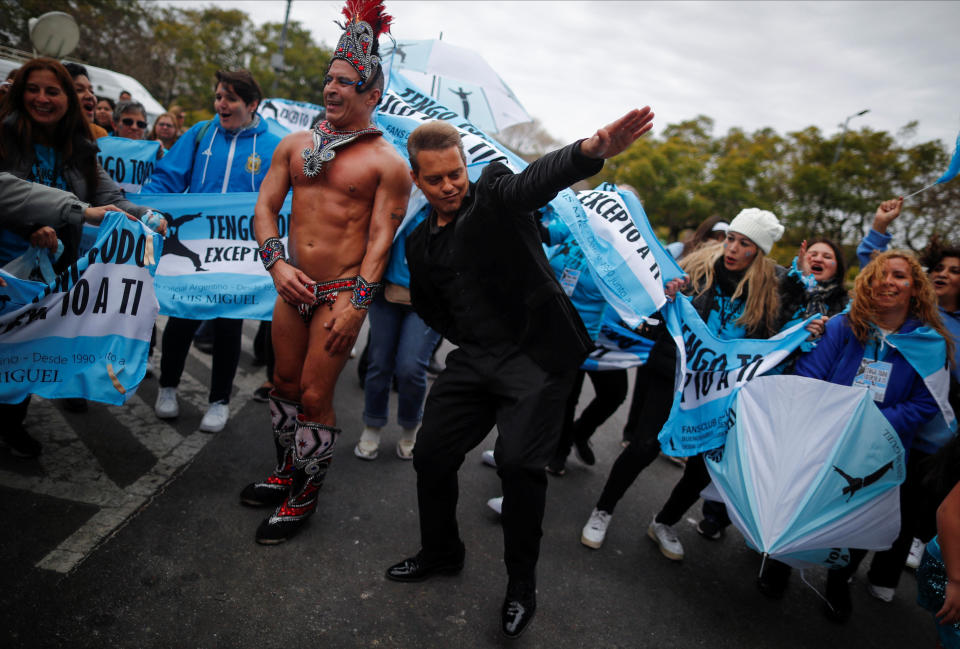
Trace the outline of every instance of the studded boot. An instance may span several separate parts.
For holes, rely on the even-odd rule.
[[[256,531],[256,541],[261,544],[276,544],[281,543],[292,537],[306,522],[316,509],[318,494],[332,459],[332,450],[341,429],[314,422],[307,422],[301,413],[297,418],[295,438],[294,477],[288,496],[272,515],[262,522]]]
[[[254,507],[279,505],[287,496],[293,483],[295,471],[294,462],[294,440],[297,416],[302,412],[301,404],[281,398],[272,390],[269,397],[273,434],[277,463],[272,473],[262,481],[249,484],[241,491],[240,498],[242,504]]]

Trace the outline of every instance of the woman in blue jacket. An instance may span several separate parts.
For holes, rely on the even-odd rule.
[[[193,125],[158,163],[151,177],[143,187],[143,193],[217,193],[257,191],[269,168],[273,152],[281,138],[268,130],[266,122],[255,112],[262,98],[260,87],[247,70],[218,71],[214,105],[217,115],[214,119]],[[229,416],[229,400],[240,355],[242,319],[217,318],[213,320],[214,340],[209,407],[198,429],[207,432],[218,432],[223,429]],[[192,339],[202,321],[175,317],[169,317],[162,340],[160,388],[155,406],[157,417],[172,418],[179,414],[177,389]]]
[[[908,453],[918,430],[938,413],[938,406],[917,370],[897,348],[897,336],[909,335],[926,342],[935,350],[941,344],[936,335],[944,339],[950,358],[953,353],[953,343],[938,314],[935,293],[921,266],[911,252],[892,250],[878,255],[857,277],[850,312],[829,320],[824,336],[813,351],[800,357],[796,365],[796,374],[843,385],[862,385],[871,391],[880,410],[894,427]],[[853,549],[849,566],[828,572],[825,613],[832,619],[842,622],[849,618],[852,608],[848,582],[866,554],[865,550]],[[868,578],[873,588],[890,586],[876,581],[876,566],[872,566]],[[863,374],[868,364],[875,379],[868,384]]]

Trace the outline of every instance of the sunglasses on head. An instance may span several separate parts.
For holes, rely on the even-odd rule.
[[[142,129],[147,127],[147,122],[139,120],[135,120],[131,118],[122,118],[121,121],[124,126],[132,127],[135,123],[138,128]]]

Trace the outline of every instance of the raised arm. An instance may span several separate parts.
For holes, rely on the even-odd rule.
[[[367,283],[380,282],[386,268],[394,235],[405,216],[411,188],[411,180],[407,166],[398,155],[391,155],[386,162],[375,196],[371,214],[367,247],[361,263],[359,275]],[[351,304],[340,302],[334,309],[331,319],[323,325],[331,331],[325,347],[333,355],[346,351],[354,344],[366,313],[366,309],[357,309]]]
[[[878,206],[871,229],[857,247],[857,256],[862,268],[868,264],[874,252],[882,252],[886,250],[892,237],[887,232],[888,227],[900,214],[903,203],[903,198],[898,198],[885,201]]]
[[[278,224],[279,213],[290,187],[289,160],[293,147],[293,138],[287,135],[274,150],[269,169],[260,187],[254,213],[254,231],[258,244],[262,248],[269,239],[280,239]],[[314,284],[313,280],[299,269],[287,262],[285,256],[271,264],[268,270],[278,293],[285,302],[294,305],[313,302],[314,296],[305,288],[305,284]]]
[[[534,162],[518,174],[502,174],[496,178],[496,192],[504,205],[520,211],[530,211],[541,207],[552,199],[561,190],[600,171],[603,165],[602,161],[619,154],[652,128],[653,113],[649,107],[633,110],[617,120],[597,130],[591,137],[548,154]]]

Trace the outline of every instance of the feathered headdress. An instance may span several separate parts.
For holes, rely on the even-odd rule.
[[[364,91],[381,71],[381,61],[378,55],[379,49],[378,38],[381,34],[389,32],[393,17],[385,14],[383,0],[347,0],[346,5],[342,12],[347,20],[345,25],[337,23],[345,31],[339,40],[332,60],[340,59],[348,62],[355,68],[362,80],[362,87],[358,87],[358,91]]]

